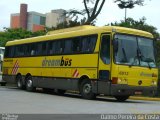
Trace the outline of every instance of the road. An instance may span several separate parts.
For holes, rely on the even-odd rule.
[[[1,86],[0,89],[0,120],[12,119],[17,120],[32,120],[30,119],[39,120],[82,120],[80,119],[87,120],[102,120],[101,117],[104,114],[160,114],[160,102],[156,101],[148,101],[134,100],[130,100],[130,99],[125,102],[117,102],[114,98],[104,97],[99,97],[95,100],[88,100],[82,99],[79,95],[75,94],[69,94],[69,93],[62,96],[58,95],[54,93],[45,93],[40,90],[36,92],[29,92],[22,90],[20,90],[14,87],[7,87]]]
[[[49,94],[41,92],[42,91],[34,92],[29,92],[17,89],[18,88],[10,87],[0,87],[0,113],[12,113],[31,114],[29,113],[36,114],[100,114],[104,113],[111,114],[120,114],[118,113],[124,114],[131,113],[135,114],[146,113],[160,113],[160,102],[156,101],[150,101],[130,100],[130,99],[125,102],[118,102],[113,98],[108,98],[102,97],[98,98],[95,100],[87,100],[83,99],[78,95],[66,94],[62,96],[57,95],[53,93],[49,93]]]

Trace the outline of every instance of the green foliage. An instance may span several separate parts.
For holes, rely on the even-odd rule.
[[[143,6],[144,4],[144,0],[114,0],[115,4],[116,3],[118,2],[118,6],[120,9],[129,8],[131,9],[135,7],[135,5],[138,5]]]
[[[0,46],[5,46],[6,42],[11,41],[16,39],[20,39],[33,37],[42,35],[47,34],[43,31],[39,31],[35,32],[28,31],[21,28],[12,29],[8,28],[4,28],[4,32],[0,32]]]

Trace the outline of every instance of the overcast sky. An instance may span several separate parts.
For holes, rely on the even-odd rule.
[[[19,13],[20,9],[20,5],[21,3],[25,3],[28,4],[28,11],[34,11],[42,13],[46,13],[49,12],[54,9],[63,9],[68,10],[73,8],[78,9],[83,9],[84,7],[82,1],[84,0],[0,0],[0,30],[3,30],[3,27],[10,27],[10,14],[13,13]],[[136,6],[136,7],[132,9],[128,9],[127,17],[131,17],[135,19],[136,20],[138,20],[144,16],[147,20],[146,22],[150,25],[151,25],[155,26],[158,30],[159,33],[160,31],[160,0],[145,0],[145,6]],[[96,24],[98,26],[102,26],[112,22],[119,21],[124,19],[124,10],[118,8],[117,4],[113,3],[114,0],[106,0],[106,2],[102,10],[100,15],[98,16]]]

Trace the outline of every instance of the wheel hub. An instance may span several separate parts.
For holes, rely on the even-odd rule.
[[[89,93],[91,92],[91,85],[89,84],[85,84],[83,89],[84,93],[88,94]]]
[[[32,87],[32,80],[28,80],[27,85],[28,87]]]
[[[21,85],[21,82],[22,81],[18,80],[18,86],[19,88],[23,85]]]

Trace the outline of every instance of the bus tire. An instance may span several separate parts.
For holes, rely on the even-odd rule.
[[[80,91],[82,98],[87,99],[91,100],[89,99],[95,99],[96,97],[96,95],[92,92],[92,88],[91,81],[87,79],[86,79],[82,81],[80,85]]]
[[[33,85],[33,81],[31,76],[28,76],[26,80],[26,90],[30,92],[32,92],[36,90],[35,86],[34,88]]]
[[[129,97],[130,96],[114,96],[118,102],[122,102],[126,101]]]
[[[22,76],[18,75],[16,79],[17,82],[16,82],[18,89],[25,89],[25,85],[24,87],[22,80]]]

